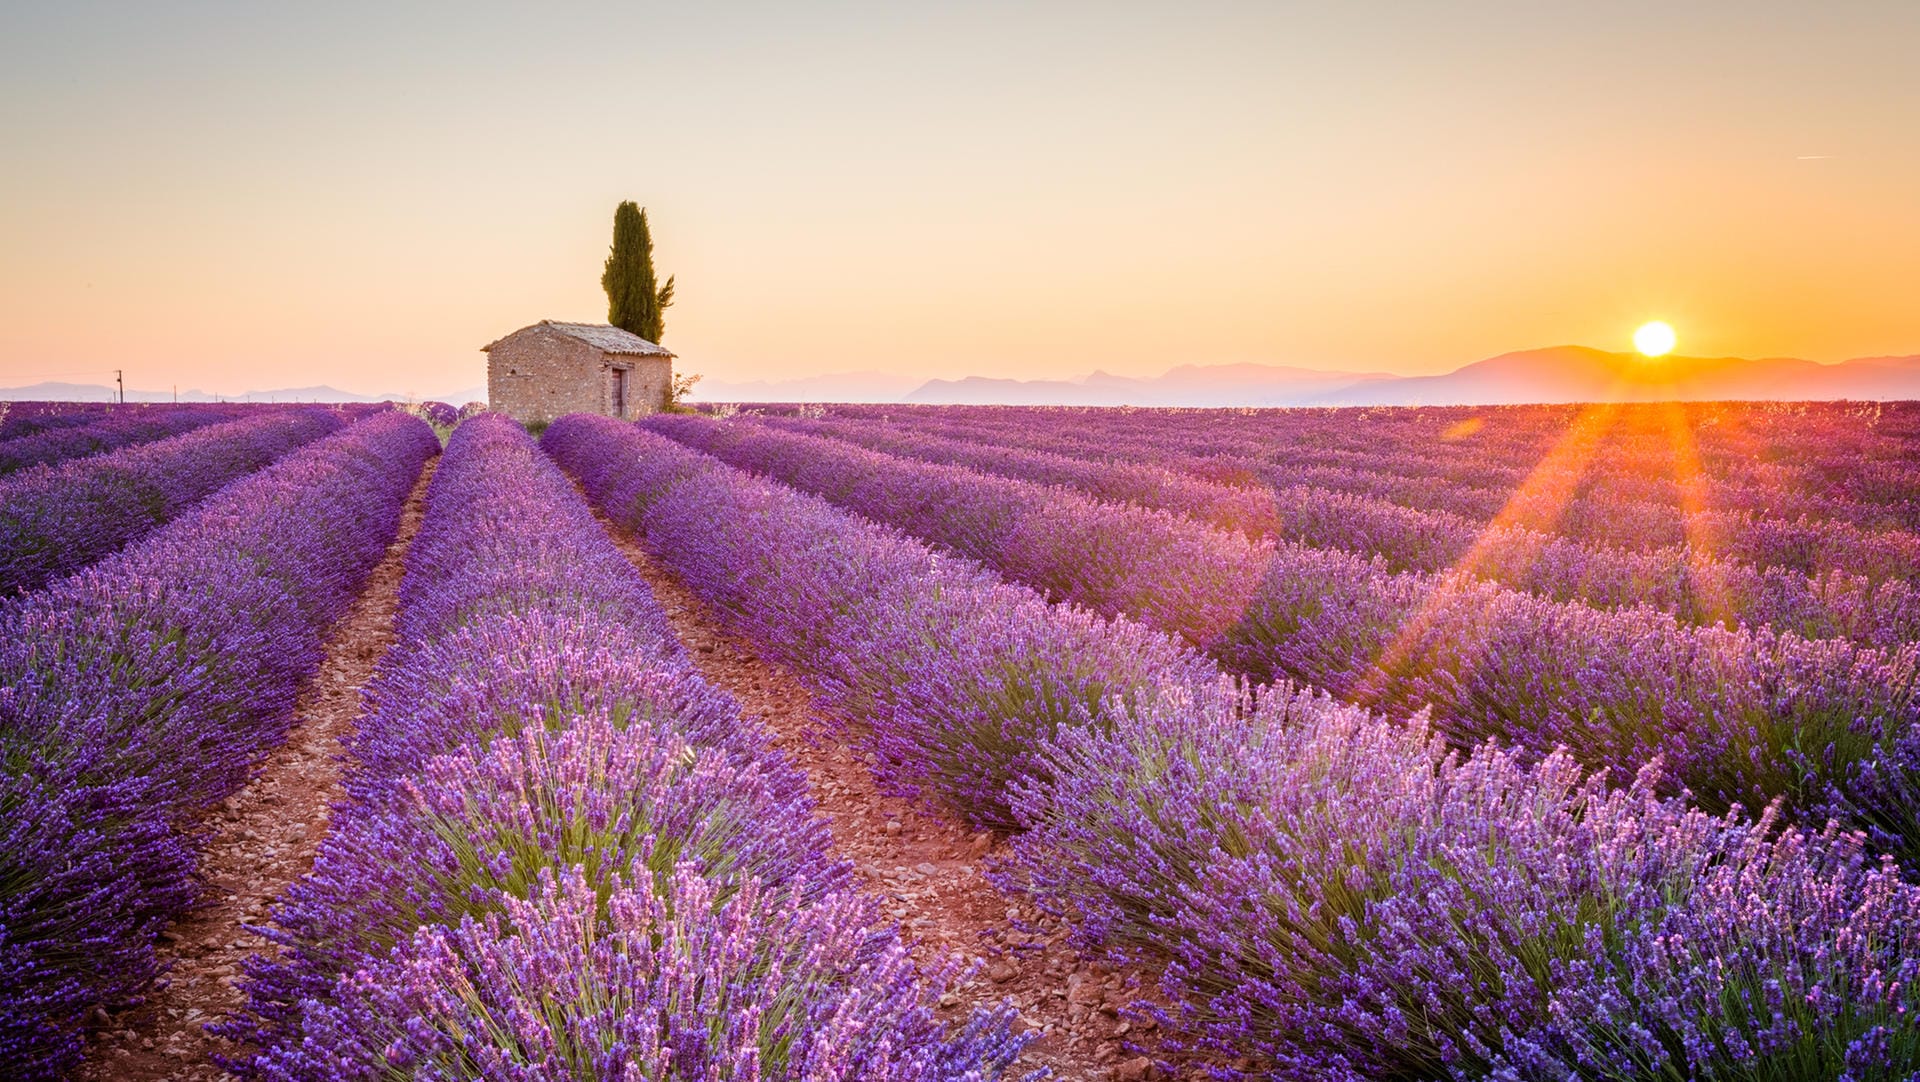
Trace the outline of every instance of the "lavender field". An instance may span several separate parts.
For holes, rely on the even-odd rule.
[[[1238,410],[763,405],[624,420],[574,413],[533,435],[498,413],[429,407],[16,407],[0,419],[0,1078],[1023,1080],[1893,1080],[1920,1076],[1920,406],[1836,403]]]

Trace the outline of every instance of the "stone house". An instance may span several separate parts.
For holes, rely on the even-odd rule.
[[[602,324],[581,324],[546,320],[513,332],[482,348],[488,355],[489,407],[523,423],[546,422],[573,412],[590,412],[628,419],[663,410],[669,401],[674,353],[622,329]]]

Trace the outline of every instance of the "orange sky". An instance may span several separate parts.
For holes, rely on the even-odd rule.
[[[1512,349],[1571,342],[1624,350],[1639,321],[1671,320],[1687,353],[1842,357],[1920,351],[1920,4],[1332,4],[1196,4],[741,5],[542,8],[330,6],[269,13],[238,4],[133,12],[79,4],[0,14],[0,386],[50,379],[189,387],[225,392],[326,383],[361,392],[447,393],[484,382],[480,344],[538,318],[604,319],[598,280],[615,202],[632,197],[651,208],[661,271],[680,278],[666,337],[685,369],[732,381],[871,369],[917,376],[1153,375],[1175,364],[1250,361],[1426,374]]]

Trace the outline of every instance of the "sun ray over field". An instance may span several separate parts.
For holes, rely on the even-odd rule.
[[[1686,545],[1689,586],[1696,609],[1696,618],[1704,623],[1725,623],[1731,626],[1737,622],[1723,585],[1714,571],[1718,543],[1710,530],[1704,513],[1708,510],[1707,482],[1700,460],[1694,429],[1694,420],[1681,403],[1662,403],[1660,412],[1671,451],[1680,522]]]
[[[1615,429],[1621,412],[1620,405],[1604,402],[1583,406],[1555,445],[1544,455],[1472,545],[1447,571],[1386,645],[1358,690],[1364,701],[1378,701],[1389,694],[1392,684],[1417,661],[1416,647],[1425,640],[1437,618],[1462,596],[1462,588],[1477,580],[1479,572],[1512,527],[1552,532],[1607,436]]]

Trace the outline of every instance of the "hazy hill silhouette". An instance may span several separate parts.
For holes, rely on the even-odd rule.
[[[908,402],[950,404],[1046,404],[1100,406],[1135,405],[1166,406],[1267,406],[1292,405],[1356,385],[1396,379],[1389,374],[1337,372],[1297,367],[1244,363],[1217,365],[1183,365],[1152,378],[1121,377],[1098,370],[1081,380],[1022,380],[970,377],[959,380],[930,380],[905,397]]]
[[[1488,404],[1594,401],[1876,399],[1920,397],[1920,357],[1861,358],[1827,366],[1803,359],[1671,356],[1649,360],[1636,353],[1610,352],[1575,345],[1502,354],[1443,375],[1405,378],[1344,388],[1322,397],[1317,404],[1339,405]]]
[[[1449,405],[1615,401],[1718,400],[1920,399],[1920,356],[1872,357],[1825,365],[1804,359],[1671,356],[1656,359],[1577,346],[1561,346],[1502,354],[1438,376],[1401,377],[1252,364],[1178,367],[1156,378],[1134,379],[1097,372],[1081,380],[962,379],[928,381],[906,397],[906,401],[927,403],[1176,406]]]

